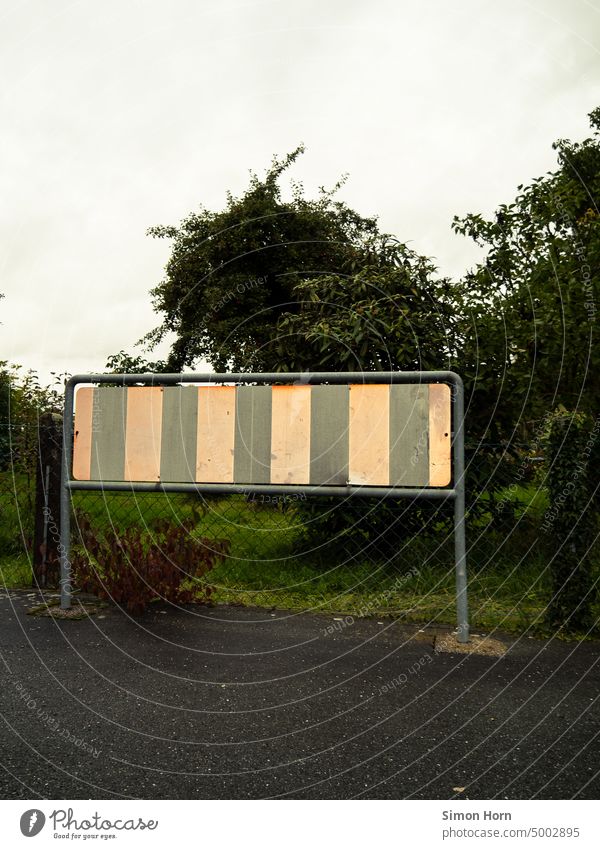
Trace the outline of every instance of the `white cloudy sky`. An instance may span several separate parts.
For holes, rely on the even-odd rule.
[[[310,190],[350,172],[342,197],[364,214],[379,214],[382,226],[424,253],[434,255],[443,273],[459,274],[476,256],[469,243],[449,230],[453,213],[492,210],[499,202],[512,200],[516,185],[554,167],[551,142],[559,137],[583,138],[588,132],[587,113],[600,103],[600,2],[580,0],[411,0],[78,0],[5,0],[0,3],[0,274],[1,358],[23,363],[47,377],[51,371],[101,371],[108,355],[131,345],[157,322],[147,291],[160,280],[169,245],[145,236],[148,225],[177,222],[200,203],[214,209],[223,207],[226,189],[242,192],[250,169],[262,172],[274,153],[284,154],[303,141],[309,149],[293,173]]]

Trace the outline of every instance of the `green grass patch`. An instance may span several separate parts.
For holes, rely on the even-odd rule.
[[[237,561],[235,566],[228,559],[211,573],[210,580],[216,588],[214,600],[222,602],[320,612],[334,612],[357,616],[392,616],[409,622],[450,623],[455,622],[455,576],[451,540],[441,546],[434,541],[417,539],[407,542],[392,562],[319,562],[318,567],[311,558],[293,556],[279,563]],[[522,551],[516,541],[495,551],[487,540],[470,551],[468,565],[471,620],[473,627],[483,629],[499,628],[520,631],[533,626],[542,619],[549,594],[549,575],[542,552]]]
[[[32,571],[30,559],[25,553],[20,555],[12,555],[0,557],[0,587],[7,589],[13,589],[27,587],[31,587],[32,581]]]

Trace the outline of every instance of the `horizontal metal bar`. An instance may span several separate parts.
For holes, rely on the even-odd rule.
[[[252,373],[217,374],[213,373],[155,374],[101,374],[75,375],[67,381],[67,387],[73,387],[80,384],[117,384],[121,385],[150,384],[157,386],[164,385],[176,385],[184,383],[236,383],[333,384],[364,383],[414,384],[447,383],[454,385],[463,385],[460,376],[451,371],[418,371],[414,372],[335,372]]]
[[[157,493],[209,493],[229,495],[233,494],[306,495],[353,497],[394,498],[453,499],[457,496],[455,489],[449,489],[337,486],[316,486],[261,484],[254,485],[232,484],[157,483],[147,482],[69,480],[66,484],[67,488],[74,491],[156,492]]]

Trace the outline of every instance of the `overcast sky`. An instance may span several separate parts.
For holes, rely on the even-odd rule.
[[[127,348],[158,323],[147,293],[161,278],[170,245],[144,235],[150,225],[176,223],[195,207],[223,208],[226,190],[243,192],[250,168],[262,174],[274,153],[285,154],[303,141],[308,149],[292,173],[310,192],[350,172],[341,196],[363,214],[379,214],[382,227],[435,259],[442,273],[458,275],[475,260],[473,246],[449,229],[453,214],[488,212],[514,197],[516,185],[555,167],[551,143],[558,137],[584,138],[588,133],[587,113],[600,103],[600,4],[592,0],[534,0],[527,2],[464,0],[271,0],[256,2],[221,0],[83,0],[79,2],[3,0],[0,4],[0,80],[2,126],[0,136],[0,291],[7,296],[0,304],[1,357],[37,369],[45,379],[50,372],[103,370],[108,354]]]

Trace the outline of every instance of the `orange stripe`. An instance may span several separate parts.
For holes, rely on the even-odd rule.
[[[125,480],[138,481],[160,481],[160,460],[162,421],[162,399],[163,391],[161,387],[129,387],[127,391],[127,409],[125,451]]]
[[[429,486],[447,486],[451,480],[451,399],[449,386],[445,384],[430,384],[429,392]]]
[[[198,387],[198,396],[196,482],[213,483],[233,483],[233,470],[235,427],[235,396],[236,390],[234,386],[225,386],[221,387]]]
[[[93,417],[94,387],[82,387],[77,390],[75,397],[75,412],[73,458],[73,478],[77,480],[90,480],[91,466],[92,430]]]
[[[308,484],[310,479],[310,436],[311,414],[311,386],[274,386],[272,390],[271,449],[271,483],[280,484]]]
[[[376,485],[387,486],[389,482],[389,387],[385,385],[359,385],[350,385],[349,442],[349,483],[355,485]]]

